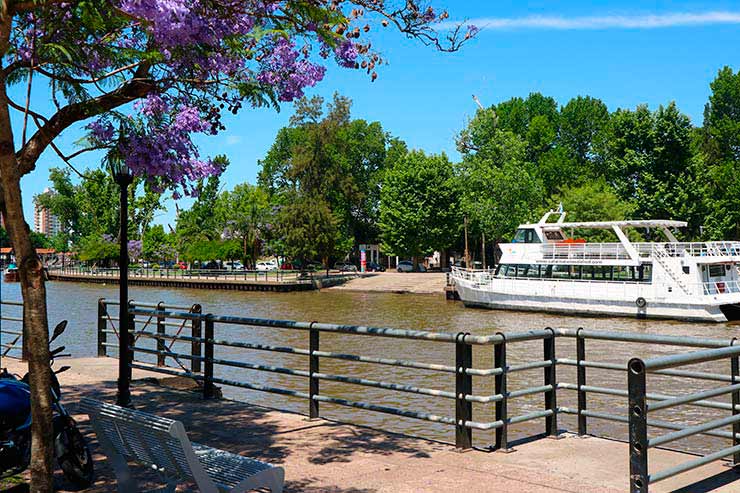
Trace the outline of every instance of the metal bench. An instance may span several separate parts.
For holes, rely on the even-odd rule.
[[[158,472],[164,480],[166,486],[151,492],[173,493],[178,483],[194,482],[202,493],[235,492],[245,492],[265,487],[273,493],[283,493],[284,470],[261,461],[190,442],[185,429],[181,422],[83,397],[80,403],[80,409],[89,415],[92,427],[95,431],[102,449],[112,464],[120,493],[139,493],[143,491],[130,473],[128,461],[142,464]]]

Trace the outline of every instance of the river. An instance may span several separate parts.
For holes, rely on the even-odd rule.
[[[461,303],[445,300],[443,295],[423,295],[349,292],[328,290],[290,293],[276,293],[154,288],[131,286],[131,299],[155,303],[161,301],[176,305],[202,304],[204,313],[226,315],[428,330],[438,332],[468,332],[479,335],[548,327],[616,330],[645,333],[709,337],[728,340],[740,336],[740,325],[641,320],[625,318],[587,318],[531,313],[466,309]],[[48,304],[51,325],[64,318],[70,322],[61,342],[74,357],[96,355],[96,326],[97,300],[102,297],[117,298],[117,285],[52,282],[48,284]],[[321,334],[321,349],[377,357],[400,358],[454,366],[454,345],[348,335]],[[455,417],[453,400],[321,381],[321,394]],[[450,391],[454,390],[454,377],[448,374],[322,359],[320,371]],[[451,427],[406,418],[322,404],[322,416],[447,441],[455,439]],[[624,364],[632,356],[648,357],[690,350],[686,348],[588,340],[587,360]],[[307,348],[307,332],[216,325],[216,338]],[[307,369],[307,357],[217,346],[215,357],[302,369]],[[307,392],[306,378],[222,367],[217,367],[216,376]],[[226,387],[223,394],[229,397],[288,410],[307,412],[307,403],[302,400]],[[648,382],[648,391],[669,394],[717,387],[717,383],[651,376]],[[724,416],[729,412],[688,406],[658,413],[655,418],[693,424]],[[543,352],[541,340],[509,346],[509,364],[540,360]],[[588,369],[588,385],[626,388],[626,373]],[[625,414],[626,398],[589,394],[588,405],[591,410]],[[510,416],[543,409],[543,396],[538,394],[509,401]],[[510,375],[509,391],[543,383],[542,369]],[[696,438],[675,442],[677,448],[705,451],[727,445],[720,438]],[[627,426],[589,419],[589,432],[624,439]],[[544,431],[543,419],[510,427],[510,440]],[[474,353],[474,367],[489,369],[492,365],[492,347],[476,347]],[[575,359],[575,340],[562,338],[557,340],[557,357]],[[493,393],[492,378],[474,378],[474,394],[485,395]],[[577,408],[576,393],[569,390],[560,390],[557,397],[559,406]],[[475,404],[474,420],[491,421],[493,404]],[[20,300],[19,284],[3,284],[2,300]],[[575,370],[570,367],[558,366],[558,382],[576,383]],[[475,444],[482,445],[492,442],[493,432],[474,432]],[[728,373],[728,361],[700,366],[716,372]],[[559,427],[576,430],[575,418],[561,414]],[[12,307],[4,307],[4,315],[18,314]],[[729,402],[728,397],[714,399]]]

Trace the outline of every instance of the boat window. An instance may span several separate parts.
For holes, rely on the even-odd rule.
[[[514,243],[539,243],[541,242],[534,229],[518,229],[512,241]]]
[[[725,266],[723,265],[710,265],[708,266],[709,270],[709,277],[724,277],[725,275]]]
[[[561,231],[557,230],[555,231],[546,231],[544,232],[545,236],[546,239],[552,241],[560,241],[565,240],[565,237]]]

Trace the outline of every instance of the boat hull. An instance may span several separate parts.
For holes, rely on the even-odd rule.
[[[641,307],[633,300],[620,300],[616,299],[606,300],[583,299],[572,297],[560,297],[556,295],[542,296],[527,294],[519,294],[501,293],[494,290],[480,289],[458,282],[456,288],[461,299],[466,307],[553,313],[593,316],[616,316],[646,319],[669,319],[702,322],[723,322],[740,319],[740,300],[730,299],[723,303],[703,303],[690,300],[682,301],[654,300],[646,299],[645,305]]]

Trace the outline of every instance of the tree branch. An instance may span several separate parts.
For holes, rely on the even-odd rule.
[[[16,154],[18,162],[18,171],[21,176],[31,172],[35,167],[37,159],[55,138],[64,130],[75,123],[103,113],[141,98],[157,88],[153,80],[146,79],[133,79],[113,91],[93,99],[83,102],[70,104],[63,107],[42,126]],[[141,65],[137,73],[141,71]]]

